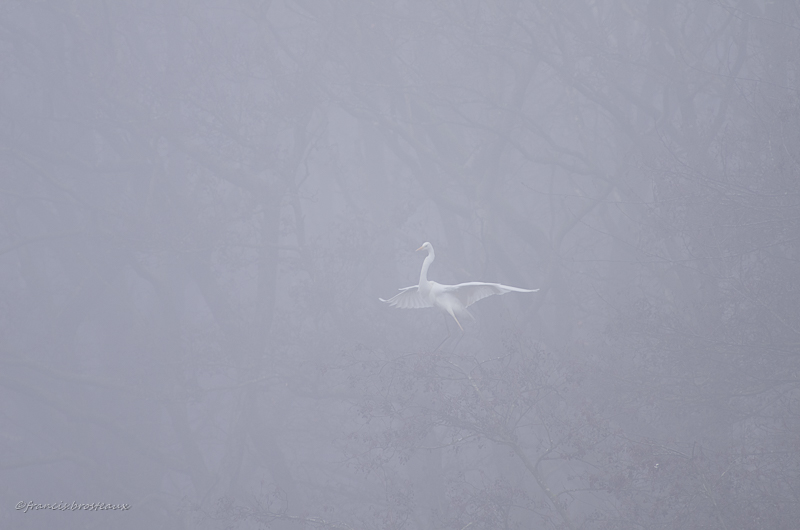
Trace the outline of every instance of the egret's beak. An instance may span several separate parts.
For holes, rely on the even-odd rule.
[[[423,244],[422,246],[415,250],[418,251],[423,250],[424,246]]]

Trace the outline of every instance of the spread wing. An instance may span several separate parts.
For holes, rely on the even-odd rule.
[[[456,296],[465,308],[482,299],[494,295],[501,295],[510,292],[535,292],[540,289],[531,290],[508,286],[496,283],[472,282],[468,282],[450,286],[443,286],[445,291],[450,293]]]
[[[417,285],[412,286],[400,289],[401,292],[387,300],[379,298],[380,301],[387,303],[391,306],[405,309],[408,308],[414,309],[421,308],[433,307],[431,303],[420,295]]]

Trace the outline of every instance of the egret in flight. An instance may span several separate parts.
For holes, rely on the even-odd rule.
[[[387,300],[378,299],[394,307],[414,309],[432,307],[436,307],[453,317],[459,327],[463,331],[462,327],[457,317],[466,315],[474,320],[467,307],[482,299],[495,294],[500,295],[510,292],[535,292],[540,289],[531,290],[508,286],[496,283],[470,282],[453,285],[445,285],[427,280],[427,272],[435,257],[434,250],[430,242],[425,242],[418,250],[427,250],[428,254],[423,263],[418,285],[402,288],[400,293]]]

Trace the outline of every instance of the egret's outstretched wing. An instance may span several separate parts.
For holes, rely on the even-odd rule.
[[[535,292],[540,289],[531,290],[508,286],[496,283],[472,282],[468,282],[450,286],[443,286],[445,291],[454,294],[459,300],[465,308],[482,299],[492,295],[501,295],[510,292]]]
[[[412,309],[433,307],[431,303],[420,295],[417,285],[412,286],[400,289],[400,293],[387,300],[379,298],[380,301],[387,303],[391,306],[401,308],[414,308]]]

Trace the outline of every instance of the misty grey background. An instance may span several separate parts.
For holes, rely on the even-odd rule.
[[[794,529],[800,519],[800,10],[791,0],[285,1],[5,1],[0,9],[0,528],[58,528],[635,529]],[[463,338],[447,340],[446,320],[434,310],[400,311],[377,301],[418,280],[424,240],[438,251],[429,277],[440,282],[489,281],[542,290],[481,300]],[[16,502],[130,503],[130,511],[88,513],[15,511]]]

